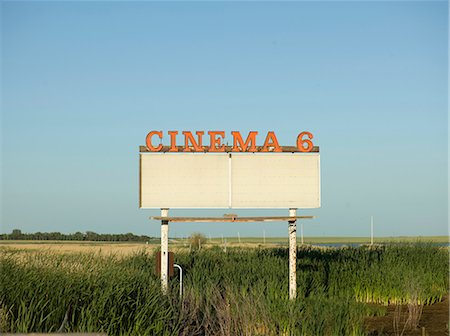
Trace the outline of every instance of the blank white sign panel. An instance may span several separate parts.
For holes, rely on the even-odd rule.
[[[320,155],[282,154],[267,155],[241,154],[233,156],[232,163],[232,207],[239,208],[316,208],[320,207]]]
[[[141,154],[141,189],[140,208],[227,208],[229,201],[229,178],[228,155],[182,154]]]
[[[168,153],[164,154],[141,154],[140,175],[141,182],[140,191],[140,208],[316,208],[320,207],[320,154],[248,154],[244,153],[228,155],[229,154],[177,153]]]

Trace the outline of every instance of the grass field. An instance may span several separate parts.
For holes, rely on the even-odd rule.
[[[126,256],[143,251],[151,252],[158,248],[158,245],[154,244],[134,243],[120,243],[88,242],[84,243],[76,242],[61,242],[37,241],[33,242],[27,241],[7,241],[9,242],[2,241],[0,244],[0,251],[5,250],[11,250],[11,249],[30,252],[46,252],[70,254],[75,253],[83,253],[107,255],[114,254],[121,256]]]
[[[404,304],[404,312],[417,310],[442,300],[448,292],[448,249],[421,243],[351,248],[333,248],[327,249],[303,246],[298,249],[297,269],[298,299],[292,302],[288,298],[288,257],[286,248],[257,248],[228,247],[226,253],[220,244],[199,250],[189,249],[183,241],[178,241],[174,260],[184,268],[184,292],[182,300],[178,296],[178,278],[174,277],[170,282],[169,296],[161,295],[158,275],[154,273],[156,245],[88,243],[82,244],[46,244],[47,248],[41,249],[39,244],[2,244],[0,282],[0,332],[54,332],[58,330],[76,332],[105,332],[111,335],[367,335],[371,332],[364,321],[383,317],[389,309],[386,305]],[[79,249],[57,253],[60,245]],[[443,322],[440,332],[448,332],[448,323]],[[111,248],[114,254],[107,253],[105,247]],[[117,248],[127,252],[117,253]],[[406,326],[407,321],[403,321],[401,327]],[[39,248],[28,249],[29,245]]]
[[[406,236],[402,237],[374,237],[374,243],[389,243],[396,242],[403,243],[420,242],[443,243],[449,243],[449,236]],[[304,237],[304,243],[307,244],[370,244],[370,237]],[[227,243],[242,243],[263,244],[264,242],[267,244],[288,244],[288,238],[287,237],[266,237],[265,239],[262,237],[241,237],[240,239],[237,237],[225,237]],[[222,238],[213,238],[207,241],[217,244],[222,243]],[[299,245],[301,241],[300,237],[296,237]]]
[[[139,242],[96,242],[88,241],[84,242],[74,241],[33,241],[23,240],[21,241],[9,240],[0,241],[0,249],[4,247],[17,248],[29,250],[43,250],[48,249],[57,252],[67,253],[76,252],[100,253],[104,254],[115,253],[123,255],[128,255],[144,249],[148,251],[152,251],[159,246],[160,242],[159,238],[155,238],[147,243]],[[206,246],[222,246],[225,244],[229,246],[252,247],[279,247],[288,245],[288,241],[287,237],[245,237],[213,237],[207,240]],[[416,236],[404,237],[376,237],[373,242],[377,244],[396,243],[412,243],[419,242],[439,244],[449,244],[449,236],[426,236],[420,237]],[[370,237],[304,237],[304,244],[310,245],[319,244],[370,244]],[[172,248],[177,250],[189,247],[189,238],[171,238],[169,242]],[[300,247],[301,240],[298,236],[297,242]]]

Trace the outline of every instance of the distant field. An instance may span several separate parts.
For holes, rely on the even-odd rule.
[[[358,244],[365,244],[370,243],[370,237],[304,237],[304,243],[307,244]],[[449,241],[449,236],[403,236],[401,237],[378,237],[374,238],[374,243],[403,242],[417,242],[448,243]],[[288,240],[287,236],[285,237],[266,237],[265,242],[269,244],[287,244]],[[264,242],[264,237],[242,237],[240,240],[241,243],[256,243],[260,244]],[[239,239],[237,237],[225,237],[227,243],[239,243]],[[222,243],[222,238],[212,238],[211,241],[216,243],[218,242]],[[297,236],[297,241],[300,245],[301,238]]]
[[[144,250],[150,252],[157,248],[156,244],[135,243],[85,242],[60,242],[38,241],[34,242],[30,241],[2,241],[0,244],[0,250],[12,249],[29,252],[46,252],[44,251],[61,253],[65,254],[69,253],[90,253],[106,255],[113,254],[127,256]]]
[[[104,255],[113,254],[125,256],[142,251],[152,252],[159,247],[159,238],[150,240],[149,244],[141,242],[94,242],[72,241],[0,241],[0,250],[5,249],[15,249],[25,251],[49,251],[61,253],[96,253]],[[206,246],[222,246],[259,247],[274,247],[287,246],[288,242],[286,237],[267,237],[265,240],[261,237],[245,237],[241,238],[233,237],[226,237],[222,238],[217,238],[207,239]],[[366,244],[370,243],[370,239],[366,237],[305,237],[304,243],[312,245],[317,244]],[[375,238],[375,243],[408,242],[427,242],[439,244],[444,244],[449,242],[449,237],[445,236],[428,236],[426,237],[385,237]],[[170,249],[175,251],[179,250],[190,249],[189,238],[174,238],[169,240]],[[299,246],[301,243],[300,238],[297,239]]]
[[[80,241],[48,240],[0,240],[0,245],[24,244],[29,245],[39,245],[44,244],[49,245],[54,244],[56,245],[61,244],[84,245],[88,246],[115,245],[146,245],[146,242],[120,242],[98,241]]]

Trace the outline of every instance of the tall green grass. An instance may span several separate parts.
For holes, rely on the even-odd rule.
[[[125,258],[85,254],[59,255],[48,252],[38,253],[18,253],[5,251],[1,254],[0,291],[0,329],[11,332],[54,332],[58,330],[76,332],[105,332],[110,335],[365,335],[363,321],[366,316],[383,313],[367,303],[405,303],[418,299],[420,304],[429,304],[440,300],[448,291],[448,251],[425,244],[406,244],[372,248],[315,249],[303,248],[298,250],[297,269],[298,299],[292,302],[288,298],[288,260],[287,249],[228,249],[226,254],[219,247],[175,254],[175,261],[184,268],[184,294],[181,301],[178,296],[178,278],[171,279],[169,295],[161,295],[159,277],[154,273],[155,256],[141,253]]]

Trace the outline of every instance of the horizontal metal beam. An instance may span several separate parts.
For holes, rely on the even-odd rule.
[[[314,146],[311,152],[300,152],[296,146],[281,146],[281,152],[304,153],[318,153],[320,149],[319,146]],[[145,146],[139,146],[140,153],[145,153],[147,152],[152,153],[169,152],[171,146],[163,146],[160,150],[156,152],[152,152]],[[232,152],[233,153],[240,153],[242,152],[232,150],[233,146],[225,146],[225,150],[224,152],[228,153]],[[256,150],[255,153],[273,153],[273,151],[261,152],[262,146],[256,146]],[[176,146],[179,152],[170,152],[173,153],[184,153],[184,146]],[[203,146],[203,152],[208,153],[209,151],[209,146]],[[194,152],[193,146],[189,148]],[[214,152],[215,155],[219,152]]]
[[[287,216],[263,217],[164,217],[157,216],[153,217],[150,217],[150,219],[155,220],[164,220],[170,222],[264,222],[287,221],[294,221],[298,219],[312,219],[316,217],[312,216],[295,216],[291,217]]]

